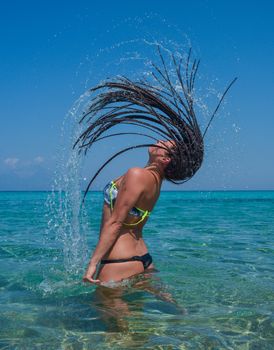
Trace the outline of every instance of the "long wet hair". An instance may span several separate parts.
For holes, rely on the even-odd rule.
[[[176,76],[176,87],[172,81],[167,66],[159,46],[158,51],[161,63],[161,68],[152,62],[154,70],[151,74],[157,83],[157,87],[145,80],[133,81],[122,75],[113,80],[108,80],[90,89],[90,93],[94,94],[88,107],[81,118],[80,123],[85,123],[87,127],[77,140],[74,146],[78,145],[80,151],[87,153],[88,149],[96,142],[106,138],[124,135],[141,135],[154,140],[173,140],[173,145],[171,149],[154,143],[140,144],[125,148],[112,155],[97,171],[91,179],[85,191],[84,198],[94,180],[105,166],[116,157],[123,153],[136,148],[153,146],[166,149],[171,159],[165,170],[165,179],[177,184],[187,181],[194,175],[201,166],[204,155],[204,137],[224,97],[236,78],[229,84],[218,103],[203,133],[201,131],[195,113],[194,87],[200,60],[191,60],[191,48],[189,51],[183,71],[183,59],[177,60],[174,55],[170,55]],[[157,138],[151,134],[136,132],[122,132],[107,134],[110,129],[121,124],[131,125],[134,129],[141,127],[153,133]]]

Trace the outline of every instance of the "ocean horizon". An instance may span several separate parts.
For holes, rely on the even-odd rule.
[[[214,190],[207,189],[197,190],[199,189],[193,190],[189,189],[185,189],[183,190],[161,190],[161,192],[274,192],[274,189],[251,189],[253,190],[247,189],[212,189]],[[58,190],[44,189],[38,190],[40,189],[28,190],[18,190],[14,189],[16,190],[0,190],[0,194],[2,192],[59,192]],[[102,192],[102,190],[89,190],[89,192]],[[86,190],[81,190],[82,193]]]

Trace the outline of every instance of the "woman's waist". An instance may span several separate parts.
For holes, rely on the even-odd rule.
[[[147,247],[143,239],[142,238],[136,239],[130,236],[130,234],[124,234],[126,235],[119,236],[119,237],[112,248],[103,258],[104,259],[117,259],[128,258],[134,256],[141,256],[147,253],[148,251]]]

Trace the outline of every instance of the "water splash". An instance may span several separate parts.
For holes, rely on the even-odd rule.
[[[63,260],[63,267],[66,273],[70,276],[79,273],[83,268],[87,255],[86,233],[88,228],[87,216],[84,207],[81,206],[82,197],[81,188],[81,171],[83,164],[83,157],[78,151],[78,147],[72,148],[75,142],[82,131],[82,127],[78,123],[80,115],[86,107],[87,101],[88,91],[77,100],[69,111],[63,123],[61,131],[61,145],[57,161],[57,168],[55,172],[54,181],[51,193],[48,198],[47,202],[48,214],[48,226],[46,238],[47,244],[54,248],[56,252],[53,257],[53,261],[58,261]]]

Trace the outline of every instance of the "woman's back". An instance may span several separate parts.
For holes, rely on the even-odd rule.
[[[147,220],[148,216],[142,221],[140,219],[141,214],[146,211],[149,213],[151,213],[158,199],[160,193],[161,185],[161,180],[157,176],[153,170],[146,168],[131,168],[126,174],[128,181],[128,177],[132,176],[132,174],[136,175],[136,171],[142,178],[142,186],[138,187],[138,183],[134,183],[134,191],[138,193],[139,192],[138,200],[135,202],[134,208],[140,209],[141,213],[138,215],[129,214],[124,222],[120,232],[120,236],[124,235],[129,233],[131,237],[135,236],[139,238],[142,233],[142,230]],[[127,181],[124,180],[125,175],[121,175],[118,179],[114,180],[118,193],[116,197],[118,201],[125,201],[126,203],[128,197],[130,197],[132,189],[128,188]],[[111,217],[113,209],[114,210],[116,199],[112,208],[111,202],[105,200],[104,206],[103,208],[102,225]]]
[[[134,205],[137,208],[151,212],[159,197],[161,185],[161,181],[153,169],[145,168],[131,168],[127,173],[114,181],[117,187],[118,192],[115,203],[112,210],[110,203],[104,203],[102,221],[102,227],[107,221],[111,219],[112,211],[116,210],[116,203],[120,206],[127,202],[131,195],[132,191],[139,194],[138,199]],[[128,215],[122,225],[119,235],[112,247],[103,257],[103,261],[109,261],[127,259],[136,256],[142,256],[148,253],[147,247],[142,237],[142,230],[148,218],[139,223],[140,219],[132,215]],[[102,265],[98,276],[101,281],[108,280],[110,275],[114,279],[117,274],[120,278],[127,277],[130,268],[130,275],[142,272],[143,268],[142,263],[135,261],[130,261],[122,263]],[[142,180],[132,183],[130,177],[136,177],[136,175]]]

